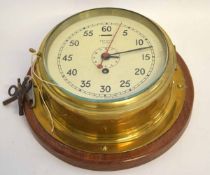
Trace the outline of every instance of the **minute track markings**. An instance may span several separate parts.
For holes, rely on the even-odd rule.
[[[58,70],[60,71],[60,72],[63,78],[63,74],[65,76],[65,80],[72,88],[77,89],[79,89],[68,79],[70,78],[66,78],[65,74],[62,70],[62,68]],[[116,98],[112,96],[120,96],[120,94],[124,94],[128,92],[129,91],[131,90],[128,89],[126,90],[125,90],[115,93],[109,94],[105,94],[108,96],[112,98]],[[66,45],[69,41],[70,40],[74,38],[71,38],[76,36],[76,32],[74,33],[69,37],[68,38],[68,39],[64,41],[63,46],[63,47],[59,52],[61,56],[62,54],[63,48],[66,47]],[[136,31],[132,28],[133,29],[129,29],[132,31],[139,34],[141,37],[145,39],[144,35],[136,30]],[[96,94],[92,92],[86,92],[86,91],[82,89],[81,92],[85,93],[86,95],[87,93],[90,94],[92,96],[96,96]],[[141,82],[139,82],[137,86],[136,87],[135,89],[134,87],[134,85],[132,89],[134,90],[148,78],[144,78]],[[86,29],[89,28],[97,26],[100,26],[98,22],[97,24],[93,25],[92,23],[90,26],[86,27]],[[82,29],[77,30],[78,35],[80,32],[84,31],[83,27]],[[130,28],[125,25],[121,26],[128,29]],[[112,23],[112,25],[119,25],[119,23]],[[97,94],[100,96],[98,96],[100,99],[101,95],[102,94]],[[59,60],[61,59],[58,59],[59,64],[61,64]],[[104,23],[102,23],[100,24],[104,25]],[[154,68],[149,67],[152,69]],[[149,41],[148,38],[147,41]],[[148,75],[147,73],[146,76]]]

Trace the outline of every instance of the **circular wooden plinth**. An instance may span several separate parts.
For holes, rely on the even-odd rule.
[[[112,154],[89,153],[84,151],[78,150],[68,146],[60,142],[46,132],[39,123],[34,114],[32,109],[25,103],[24,109],[27,120],[38,139],[38,140],[46,149],[59,158],[73,165],[84,168],[88,169],[97,170],[116,170],[129,168],[140,165],[149,161],[157,157],[166,151],[176,142],[183,132],[187,125],[189,120],[193,104],[194,92],[192,80],[189,71],[182,58],[177,54],[178,63],[183,71],[186,82],[186,96],[184,104],[181,112],[177,120],[171,128],[164,134],[156,140],[149,144],[143,147],[127,152]]]

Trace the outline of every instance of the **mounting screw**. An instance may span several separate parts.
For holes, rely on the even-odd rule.
[[[179,83],[177,86],[179,88],[183,88],[183,85]]]
[[[108,148],[105,144],[102,148],[102,151],[106,152],[108,149]]]

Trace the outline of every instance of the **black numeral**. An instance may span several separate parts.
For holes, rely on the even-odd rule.
[[[143,39],[136,39],[136,45],[143,45],[144,43]]]
[[[99,86],[101,87],[100,92],[110,92],[111,90],[111,86],[107,85],[101,85],[103,86]]]
[[[120,83],[120,87],[130,87],[130,80],[121,80]]]
[[[81,84],[80,87],[90,87],[91,85],[91,80],[81,80]]]
[[[93,30],[86,30],[85,32],[84,30],[83,36],[93,36]]]
[[[76,76],[77,74],[77,69],[71,69],[66,73],[71,76]]]
[[[123,36],[127,36],[128,34],[128,30],[124,30],[123,32]]]
[[[111,32],[112,28],[111,26],[102,26],[102,32]]]
[[[143,68],[135,68],[135,75],[144,75],[145,73],[145,69]]]
[[[150,54],[143,54],[142,57],[143,60],[150,60],[151,56]]]
[[[77,40],[71,40],[69,44],[69,46],[79,46],[79,41]]]
[[[65,55],[63,58],[64,61],[72,61],[73,55]]]

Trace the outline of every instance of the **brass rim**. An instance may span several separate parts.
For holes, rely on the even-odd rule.
[[[159,30],[161,35],[166,42],[168,49],[168,62],[164,72],[159,80],[152,86],[146,91],[130,99],[124,100],[117,102],[113,102],[97,103],[86,101],[80,100],[72,96],[70,96],[61,91],[59,88],[47,85],[48,84],[42,84],[44,90],[45,89],[47,94],[60,104],[77,112],[83,115],[87,114],[92,115],[98,114],[99,115],[109,115],[115,113],[120,114],[118,113],[123,113],[126,111],[131,111],[142,108],[142,109],[149,105],[153,101],[159,97],[168,87],[171,82],[172,77],[175,69],[176,63],[175,49],[170,39],[160,26],[159,26],[147,18],[141,15],[140,16],[153,25]],[[52,33],[60,24],[48,34],[42,43],[39,50],[40,56],[36,64],[36,68],[37,74],[45,80],[49,81],[49,77],[47,77],[47,72],[45,71],[44,64],[43,60],[45,59],[43,54],[45,51],[47,43]],[[82,18],[80,15],[84,14],[82,17],[87,16],[90,16],[89,12],[94,12],[93,15],[100,14],[102,10],[107,11],[108,9],[113,10],[118,10],[122,13],[128,11],[126,12],[132,13],[136,15],[139,15],[133,12],[122,9],[108,8],[96,9],[85,11],[73,16],[78,16],[78,18]]]

